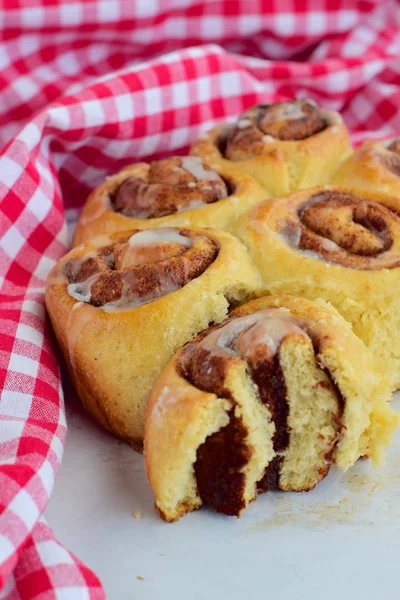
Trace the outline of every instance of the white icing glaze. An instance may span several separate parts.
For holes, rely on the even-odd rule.
[[[267,111],[263,117],[263,122],[266,123],[275,122],[282,119],[291,120],[295,120],[300,119],[305,117],[305,114],[302,109],[301,105],[288,102],[282,104],[275,107],[274,110],[269,112]]]
[[[279,233],[277,235],[283,244],[293,247],[298,248],[300,242],[301,236],[301,227],[287,227]]]
[[[268,347],[272,353],[276,353],[284,337],[294,334],[307,337],[306,333],[295,323],[294,318],[289,311],[285,312],[274,309],[267,309],[242,317],[234,318],[225,325],[213,331],[198,344],[213,354],[220,354],[240,357],[246,359],[250,352],[254,351],[255,345],[263,345]]]
[[[174,243],[189,247],[191,246],[191,239],[178,233],[175,229],[166,228],[162,229],[141,231],[131,236],[128,241],[130,247],[134,248],[154,246],[164,243]]]
[[[310,99],[305,99],[305,101],[306,103],[314,108],[318,108],[318,106],[316,102],[314,100]]]
[[[99,308],[107,312],[112,312],[133,309],[141,306],[178,289],[178,286],[169,279],[168,275],[160,274],[158,282],[158,288],[162,290],[162,294],[156,292],[148,297],[138,297],[132,287],[132,273],[128,273],[125,279],[122,271],[123,286],[120,298],[112,302],[107,303]],[[164,243],[175,243],[185,247],[189,247],[193,244],[191,239],[178,233],[175,229],[169,228],[141,231],[131,236],[128,241],[130,248],[143,248]],[[69,283],[67,287],[67,293],[79,303],[74,306],[78,307],[84,303],[90,303],[91,297],[91,287],[97,281],[101,274],[97,273],[82,282]],[[95,252],[89,252],[84,255],[81,260],[77,260],[73,267],[73,273],[78,273],[83,261],[92,255],[96,256]],[[182,257],[185,275],[185,283],[189,277],[190,264],[189,261]],[[114,260],[112,255],[111,260],[107,261],[108,256],[104,258],[105,262],[109,264]],[[65,274],[62,279],[65,281]]]
[[[180,213],[185,212],[191,210],[200,206],[204,206],[206,203],[201,200],[192,200],[191,202],[185,205],[179,207],[177,213]]]
[[[242,129],[244,129],[252,125],[250,119],[245,118],[241,118],[237,123],[237,128]]]
[[[70,283],[67,287],[67,291],[70,296],[79,302],[89,303],[91,299],[91,288],[93,284],[97,281],[100,275],[98,272],[82,282]]]
[[[127,278],[124,278],[122,273],[123,286],[120,298],[117,300],[107,303],[100,308],[106,312],[117,312],[139,308],[144,305],[159,299],[181,288],[169,278],[168,274],[160,273],[158,275],[158,290],[162,290],[162,293],[155,292],[146,296],[139,297],[132,288],[132,276],[130,273]],[[190,260],[182,256],[182,262],[184,270],[184,275],[185,283],[189,280],[190,264]]]
[[[310,250],[300,249],[299,248],[301,237],[301,227],[292,227],[288,226],[279,233],[276,234],[281,243],[295,249],[299,250],[305,258],[306,257],[316,260],[322,260],[320,254]],[[343,249],[331,239],[318,236],[322,248],[328,252],[339,251]],[[315,204],[320,200],[310,201],[310,206]]]
[[[163,294],[152,294],[146,297],[140,298],[132,292],[130,286],[124,284],[121,297],[117,300],[107,303],[100,307],[105,312],[109,313],[114,312],[118,312],[140,308],[142,306],[159,299],[168,294],[175,291],[181,287],[173,285],[171,281],[166,281],[161,283],[163,291]]]
[[[268,346],[271,351],[275,354],[277,352],[281,342],[286,336],[294,334],[303,337],[307,337],[306,333],[297,325],[290,320],[290,316],[282,313],[277,316],[275,311],[270,311],[274,314],[263,317],[241,335],[235,347],[242,357],[246,358],[247,355],[254,350],[255,345],[260,344]]]
[[[196,187],[196,183],[194,182],[189,182],[188,184],[187,182],[187,187],[194,188]]]
[[[214,171],[205,169],[201,159],[199,157],[191,156],[186,156],[181,158],[181,162],[182,168],[188,172],[199,181],[203,180],[207,180],[212,181],[219,180],[219,175]]]
[[[154,406],[152,411],[152,415],[153,423],[157,425],[162,425],[162,420],[170,407],[177,402],[179,398],[179,394],[177,393],[176,386],[171,390],[168,386],[164,386],[158,396],[157,401]]]
[[[269,135],[265,134],[267,135],[263,135],[262,140],[266,143],[270,143],[276,140],[275,139],[273,136]]]
[[[72,278],[74,279],[77,275],[80,270],[83,263],[87,260],[91,258],[96,258],[98,255],[97,251],[93,250],[90,250],[82,255],[78,258],[74,259],[69,263],[70,265],[70,273]]]
[[[328,238],[321,238],[321,245],[323,248],[324,249],[328,251],[334,251],[341,250],[340,246],[333,241]]]

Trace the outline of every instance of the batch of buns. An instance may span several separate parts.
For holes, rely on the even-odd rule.
[[[340,114],[319,108],[312,101],[298,100],[252,107],[233,123],[214,128],[194,143],[189,155],[128,166],[95,189],[86,201],[77,226],[73,249],[57,263],[49,276],[45,303],[71,378],[86,409],[108,430],[140,451],[144,447],[146,469],[160,515],[170,522],[205,504],[227,515],[237,515],[260,493],[270,490],[310,490],[328,474],[331,463],[345,471],[363,456],[379,464],[399,422],[389,402],[400,381],[400,140],[364,143],[354,152]]]

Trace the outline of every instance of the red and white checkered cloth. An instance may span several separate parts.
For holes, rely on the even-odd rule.
[[[68,247],[67,220],[73,220],[89,189],[127,163],[163,153],[182,152],[202,131],[262,100],[277,100],[294,96],[312,98],[326,107],[341,110],[356,142],[366,137],[400,135],[400,9],[395,0],[197,0],[0,0],[0,311],[0,600],[53,600],[103,599],[105,594],[97,577],[55,539],[42,517],[62,457],[66,428],[61,382],[43,302],[46,274]]]

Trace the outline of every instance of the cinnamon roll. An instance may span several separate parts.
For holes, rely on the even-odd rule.
[[[232,169],[235,173],[240,172],[247,173],[256,179],[274,196],[288,193],[293,190],[306,188],[328,183],[339,165],[352,151],[347,129],[338,113],[321,109],[309,100],[295,100],[254,106],[240,116],[237,122],[232,125],[224,125],[214,128],[197,141],[191,149],[191,154],[200,156],[210,164]]]
[[[390,376],[394,386],[400,388],[400,337],[399,333],[400,295],[400,216],[389,209],[391,200],[383,195],[365,190],[359,193],[346,188],[328,187],[299,192],[276,200],[272,203],[263,203],[251,211],[240,233],[261,273],[264,291],[274,294],[287,293],[312,299],[321,298],[332,303],[353,326],[355,332],[374,352],[377,360],[382,359],[390,368]]]
[[[77,247],[61,259],[50,273],[46,290],[46,304],[56,336],[63,352],[73,382],[84,405],[104,427],[136,447],[142,444],[147,397],[156,376],[175,350],[190,340],[210,323],[223,321],[230,303],[239,302],[251,295],[258,284],[258,277],[241,243],[229,234],[215,230],[199,230],[180,228],[162,228],[155,230],[121,232],[95,238],[86,244]]]
[[[390,392],[388,384],[380,378],[370,353],[348,324],[331,306],[289,296],[271,297],[255,300],[237,309],[221,324],[212,326],[176,353],[159,376],[150,395],[146,419],[145,448],[146,467],[158,511],[165,520],[171,521],[206,504],[227,515],[239,515],[257,494],[276,489],[297,491],[310,490],[328,474],[331,463],[346,471],[360,456],[369,455],[376,464],[380,461],[385,447],[391,440],[399,419],[388,403]]]
[[[186,156],[169,158],[149,163],[139,163],[126,167],[114,176],[110,177],[91,193],[83,209],[77,225],[74,243],[76,245],[100,234],[123,230],[153,228],[163,226],[210,226],[228,230],[232,230],[242,215],[251,207],[268,196],[265,190],[255,180],[244,174],[234,174],[222,168],[212,168],[197,157]]]
[[[346,160],[340,167],[332,180],[334,184],[347,186],[357,189],[365,189],[380,192],[387,194],[390,202],[390,208],[400,213],[400,138],[395,138],[384,141],[368,141],[360,145],[356,150],[353,155]]]

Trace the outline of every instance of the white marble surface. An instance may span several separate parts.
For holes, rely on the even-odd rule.
[[[48,521],[61,541],[98,573],[110,600],[241,600],[245,598],[288,600],[390,599],[398,597],[400,549],[400,433],[389,452],[384,469],[373,469],[367,461],[362,461],[346,476],[333,471],[315,491],[307,494],[271,494],[261,497],[251,505],[240,520],[224,517],[205,509],[192,514],[173,524],[165,524],[154,514],[152,496],[144,474],[143,458],[99,429],[74,403],[68,410],[69,434],[63,463],[46,514]],[[141,519],[134,519],[134,511],[140,511]]]

